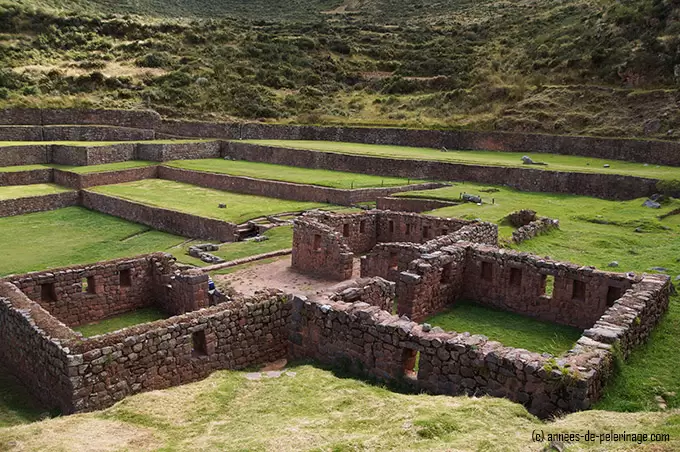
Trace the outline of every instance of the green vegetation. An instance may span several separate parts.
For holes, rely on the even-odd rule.
[[[32,165],[21,165],[2,167],[0,165],[0,173],[5,172],[31,171],[36,170],[42,170],[51,169],[54,165],[34,164]]]
[[[496,166],[519,167],[550,171],[591,172],[609,174],[622,174],[643,177],[663,179],[675,179],[680,178],[680,168],[675,167],[652,165],[622,161],[553,154],[522,152],[474,151],[463,150],[442,152],[436,149],[398,146],[318,141],[274,140],[243,140],[247,142],[263,145],[328,152],[373,156],[385,158],[390,158],[439,161],[490,166]],[[530,156],[534,161],[547,163],[547,166],[539,165],[524,165],[521,158],[525,155]],[[603,167],[607,163],[611,167]]]
[[[28,392],[26,388],[13,376],[9,372],[4,366],[0,365],[0,428],[36,421],[40,419],[42,412],[39,405]]]
[[[457,397],[401,394],[351,378],[347,378],[307,365],[295,365],[288,368],[295,374],[253,381],[247,379],[244,372],[217,371],[205,380],[169,389],[132,396],[106,410],[0,430],[0,449],[11,449],[10,444],[21,444],[22,450],[131,450],[140,451],[163,450],[222,450],[227,451],[260,450],[294,451],[305,450],[444,450],[515,451],[540,450],[532,440],[532,430],[542,430],[546,433],[567,432],[649,432],[669,434],[671,442],[652,443],[653,450],[670,451],[680,447],[680,416],[676,413],[613,413],[590,411],[572,414],[551,423],[538,421],[519,405],[504,399],[488,397]],[[634,442],[618,442],[615,450],[638,450],[640,446]],[[582,442],[569,444],[569,450],[592,450]]]
[[[90,337],[108,333],[129,327],[168,318],[168,315],[160,309],[153,307],[140,309],[84,325],[73,328],[75,331],[79,332],[85,337]]]
[[[0,2],[0,68],[0,105],[153,108],[167,116],[212,119],[249,118],[283,122],[376,125],[552,132],[621,136],[678,137],[680,114],[677,108],[678,26],[679,8],[676,2],[659,0],[547,1],[499,3],[491,0],[446,2],[397,0],[272,2],[263,0],[206,2],[21,0]],[[131,18],[130,13],[154,16]]]
[[[674,199],[664,204],[660,210],[642,207],[643,199],[620,202],[577,196],[520,192],[508,188],[462,183],[451,187],[428,191],[403,193],[404,196],[456,200],[461,192],[480,194],[485,202],[480,206],[470,203],[433,211],[434,215],[480,219],[500,224],[501,235],[508,239],[513,229],[503,220],[506,215],[521,208],[534,209],[539,215],[560,219],[560,229],[525,242],[513,248],[539,255],[615,271],[653,272],[652,267],[663,267],[671,277],[680,274],[680,216],[674,215],[659,221],[658,216],[680,207],[680,200]],[[677,345],[677,339],[680,335],[680,296],[672,296],[669,311],[660,324],[652,333],[648,342],[635,351],[616,377],[606,388],[604,397],[597,406],[602,409],[622,411],[659,410],[655,397],[662,396],[670,408],[680,408],[680,380],[671,362],[680,362],[680,349]],[[608,264],[614,261],[618,262],[618,267],[609,269]],[[499,191],[488,192],[491,188]]]
[[[308,210],[321,207],[327,207],[327,204],[306,202],[299,202],[241,194],[205,188],[172,181],[156,179],[149,179],[134,182],[95,187],[90,190],[103,194],[114,196],[145,204],[235,223],[241,223],[262,216],[278,213]],[[218,204],[227,204],[226,208],[220,209]]]
[[[171,140],[167,139],[165,140],[154,140],[132,141],[0,141],[0,147],[17,146],[34,146],[39,145],[43,146],[58,145],[72,146],[89,147],[98,147],[109,146],[119,144],[133,144],[137,143],[154,144],[179,144],[215,141],[208,139],[183,139]]]
[[[221,159],[201,159],[197,160],[182,160],[165,163],[169,166],[184,169],[240,176],[322,186],[342,189],[398,186],[425,182],[418,180],[411,180],[403,178],[375,176],[337,171],[303,168],[265,163],[242,161],[232,161]]]
[[[499,341],[507,346],[526,349],[538,353],[548,353],[558,356],[572,348],[581,335],[581,331],[574,328],[541,321],[520,315],[483,306],[469,301],[461,300],[448,310],[427,319],[426,322],[442,328],[447,331],[452,331],[460,333],[467,332],[474,334],[483,334],[491,340]]]
[[[153,230],[148,227],[78,207],[71,207],[57,210],[10,217],[0,218],[0,247],[5,255],[12,258],[0,259],[0,276],[94,262],[158,251],[164,251],[183,242],[183,238]]]
[[[52,184],[33,184],[31,185],[7,186],[0,187],[0,201],[5,200],[28,197],[38,196],[61,193],[72,191],[73,190]]]
[[[290,248],[292,247],[292,226],[281,226],[270,229],[262,235],[269,237],[268,240],[260,242],[249,241],[226,243],[221,245],[219,251],[210,252],[226,261],[228,261]],[[196,258],[186,255],[190,246],[200,241],[193,241],[183,245],[184,256],[177,253],[176,257],[182,262],[193,264],[199,266],[205,266],[209,265]]]
[[[141,168],[149,166],[158,165],[158,162],[142,161],[126,161],[122,162],[118,162],[106,164],[83,166],[66,166],[54,165],[55,167],[67,171],[80,174],[86,174],[99,172],[116,171],[135,168]]]

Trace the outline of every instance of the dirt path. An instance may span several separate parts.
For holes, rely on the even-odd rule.
[[[287,256],[273,262],[265,264],[252,266],[227,275],[218,275],[214,277],[219,281],[226,281],[238,292],[248,296],[254,295],[255,291],[270,288],[276,288],[288,293],[308,295],[320,294],[339,284],[339,281],[320,279],[298,273],[291,269],[291,257]],[[353,277],[359,277],[359,260],[355,258]]]

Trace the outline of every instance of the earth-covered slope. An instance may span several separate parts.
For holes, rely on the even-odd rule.
[[[137,2],[27,0],[0,3],[0,105],[151,107],[168,116],[203,118],[238,118],[301,123],[326,123],[509,130],[673,138],[680,136],[680,4],[675,0],[606,1],[437,1],[373,0],[269,2],[263,0],[210,2],[146,1]]]

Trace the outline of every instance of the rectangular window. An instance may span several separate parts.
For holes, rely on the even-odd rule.
[[[397,252],[391,252],[390,254],[389,267],[390,270],[398,270],[398,267],[399,257]]]
[[[622,297],[622,288],[610,286],[608,289],[607,296],[607,306],[610,307],[614,305],[615,301]]]
[[[94,294],[96,293],[95,280],[94,276],[89,276],[91,277],[82,278],[81,283],[81,289],[83,293]]]
[[[585,282],[577,280],[573,280],[573,282],[572,299],[579,300],[585,300],[586,296],[586,286]]]
[[[121,287],[130,287],[132,284],[132,276],[130,268],[125,270],[121,270],[119,274],[119,283]]]
[[[366,220],[361,220],[359,230],[360,228],[360,233],[365,233]]]
[[[207,355],[207,346],[205,330],[192,333],[191,342],[192,340],[192,356],[203,356]]]
[[[350,225],[348,224],[344,224],[343,227],[343,237],[349,237],[350,233]]]
[[[443,266],[440,280],[440,284],[449,284],[451,279],[452,279],[453,268],[453,264],[452,263],[448,263]]]
[[[406,378],[414,380],[418,380],[417,379],[419,360],[420,356],[418,351],[409,349],[404,349],[402,353],[402,357],[404,376]]]
[[[45,284],[41,284],[40,288],[41,290],[41,301],[53,302],[57,301],[56,291],[54,283],[47,283]]]
[[[449,232],[447,228],[443,228],[442,231],[442,235],[448,235]]]
[[[488,262],[482,262],[481,265],[481,278],[486,281],[492,281],[493,277],[492,264]]]
[[[405,233],[406,235],[410,235],[411,233],[411,226],[410,224],[406,224],[405,227]]]
[[[516,287],[517,287],[521,286],[522,278],[522,270],[518,268],[510,268],[510,285]]]
[[[320,234],[316,234],[314,235],[313,248],[316,252],[317,251],[321,250],[321,236]]]
[[[389,220],[389,231],[390,233],[394,233],[394,222],[393,220]]]
[[[423,238],[428,239],[430,235],[430,227],[428,226],[423,226]]]
[[[554,290],[554,280],[555,282],[554,276],[550,275],[542,275],[541,286],[542,295],[549,297],[552,297]]]

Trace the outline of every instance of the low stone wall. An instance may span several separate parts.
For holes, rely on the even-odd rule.
[[[383,197],[377,199],[377,203],[376,208],[379,210],[387,210],[419,213],[447,207],[457,206],[459,203],[429,199],[397,197]]]
[[[42,141],[129,141],[152,140],[155,138],[155,132],[152,130],[107,126],[46,126],[42,127]]]
[[[159,144],[149,143],[141,143],[137,144],[136,159],[162,162],[172,160],[214,158],[219,158],[221,155],[221,144],[217,141],[210,141],[206,142],[186,143]]]
[[[159,230],[183,236],[208,240],[217,240],[223,242],[234,241],[235,239],[237,225],[219,220],[201,217],[176,211],[146,205],[111,196],[104,195],[83,189],[82,194],[82,202],[84,207],[131,221],[143,224]]]
[[[156,128],[156,133],[170,137],[212,138],[233,139],[240,139],[240,129],[241,125],[238,123],[218,123],[202,122],[163,120]]]
[[[0,186],[25,185],[45,183],[49,183],[53,181],[52,173],[52,169],[39,169],[37,170],[15,171],[6,172],[0,171]]]
[[[112,171],[89,173],[77,173],[56,169],[53,170],[53,179],[56,184],[78,190],[96,186],[124,183],[157,177],[158,170],[158,166],[149,166],[145,167],[125,169],[116,171]]]
[[[42,127],[36,126],[0,126],[0,141],[43,141],[43,131]]]
[[[32,108],[11,108],[9,109],[0,109],[0,125],[42,125],[42,114],[40,109]]]
[[[330,279],[342,281],[352,277],[353,267],[353,252],[343,239],[342,235],[326,225],[312,219],[298,219],[294,220],[292,262],[291,267],[300,272]]]
[[[135,156],[135,145],[131,144],[114,144],[116,145],[98,146],[78,146],[56,145],[52,145],[51,163],[74,166],[83,166],[104,164],[134,160]]]
[[[656,192],[657,180],[619,175],[588,173],[576,173],[523,168],[470,165],[435,161],[405,160],[356,155],[290,149],[235,142],[229,142],[225,150],[226,155],[236,159],[312,168],[327,169],[359,173],[421,179],[453,181],[467,181],[509,186],[522,191],[564,193],[598,197],[603,199],[624,200],[648,196]]]
[[[335,293],[329,297],[330,300],[348,303],[362,302],[388,312],[392,312],[394,306],[395,292],[396,285],[392,282],[379,277],[372,277],[353,280],[346,283],[334,286]]]
[[[24,146],[0,146],[0,166],[13,166],[22,165],[43,164],[50,163],[51,159],[51,154],[50,147],[41,145],[28,145]]]
[[[82,125],[106,125],[144,129],[154,129],[160,124],[160,115],[153,110],[120,110],[98,109],[47,109],[25,108],[0,109],[0,124],[7,125],[67,125],[71,124]]]
[[[423,190],[443,187],[445,184],[430,183],[406,186],[385,188],[369,188],[348,190],[294,183],[285,182],[215,173],[187,170],[163,166],[159,170],[159,177],[165,179],[197,185],[204,187],[241,193],[300,201],[319,202],[331,204],[349,206],[361,202],[374,201],[380,197],[393,193],[416,190]]]
[[[65,207],[79,205],[79,193],[75,191],[66,192],[28,197],[0,200],[0,217],[6,217],[20,215],[29,213],[53,210]]]
[[[518,244],[542,234],[559,228],[559,220],[545,217],[542,217],[519,228],[512,233],[512,239],[513,243]]]

